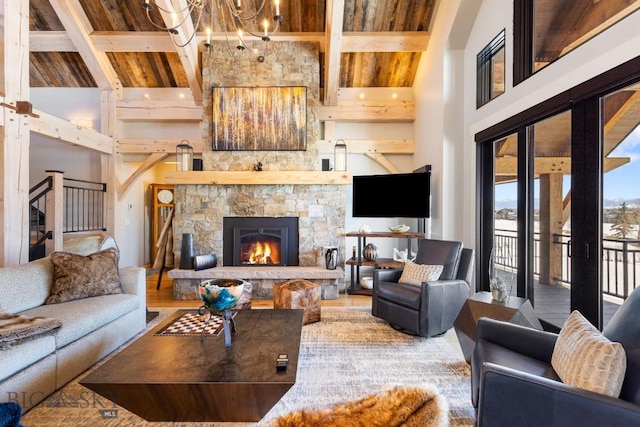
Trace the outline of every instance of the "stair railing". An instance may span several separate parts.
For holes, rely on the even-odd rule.
[[[105,201],[107,188],[105,183],[67,178],[60,171],[47,171],[48,177],[30,189],[30,208],[31,212],[30,231],[30,260],[44,257],[54,251],[63,250],[63,234],[70,233],[83,233],[97,231],[106,232],[105,221]]]

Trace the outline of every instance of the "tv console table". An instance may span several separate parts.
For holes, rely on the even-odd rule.
[[[412,243],[413,239],[420,239],[425,237],[425,234],[421,232],[406,232],[402,233],[396,232],[370,232],[366,233],[360,232],[349,232],[344,236],[349,237],[357,237],[357,251],[355,257],[346,260],[345,264],[351,266],[351,282],[347,292],[353,295],[371,295],[373,291],[361,287],[360,282],[360,266],[373,266],[376,268],[403,268],[404,262],[395,261],[391,258],[377,258],[372,261],[363,260],[362,251],[367,243],[367,238],[371,237],[376,238],[406,238],[408,253],[410,254],[412,250]]]

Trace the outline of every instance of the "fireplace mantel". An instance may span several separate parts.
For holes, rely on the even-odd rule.
[[[188,185],[196,185],[200,184],[211,185],[236,185],[240,184],[249,185],[280,185],[295,184],[310,185],[314,184],[337,185],[348,185],[352,184],[352,174],[348,172],[322,171],[193,171],[177,172],[169,172],[165,174],[165,183],[169,184]]]

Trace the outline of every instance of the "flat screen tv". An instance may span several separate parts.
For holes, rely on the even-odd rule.
[[[352,213],[353,217],[415,218],[430,218],[430,171],[421,172],[394,174],[353,176],[353,188]]]

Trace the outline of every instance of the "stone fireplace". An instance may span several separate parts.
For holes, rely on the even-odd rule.
[[[204,171],[254,171],[254,166],[261,161],[263,171],[321,171],[321,160],[318,154],[319,125],[318,116],[320,68],[318,45],[312,42],[285,42],[274,44],[263,62],[258,62],[253,55],[236,55],[235,59],[229,56],[226,43],[214,43],[210,51],[203,52],[203,111],[202,130]],[[179,259],[182,233],[193,233],[195,254],[217,253],[219,268],[231,268],[235,265],[241,266],[253,283],[253,297],[258,298],[272,298],[272,284],[277,281],[268,278],[275,269],[292,268],[325,267],[320,248],[327,246],[344,247],[346,198],[345,186],[338,184],[307,184],[298,182],[258,185],[238,183],[179,185],[175,186],[176,204],[174,215],[174,255]],[[212,151],[212,90],[213,86],[303,86],[307,88],[306,107],[307,145],[305,151]],[[297,239],[287,237],[288,250],[296,239],[296,255],[286,254],[286,261],[281,261],[276,265],[244,265],[241,260],[239,265],[226,246],[225,218],[288,218],[297,218]],[[331,285],[337,282],[336,274],[332,274]],[[261,274],[266,275],[264,280],[256,278]],[[176,295],[177,299],[187,299],[182,295]],[[247,234],[261,234],[250,230]]]
[[[223,253],[224,265],[253,267],[258,266],[293,266],[298,265],[298,217],[224,217],[223,222]]]

